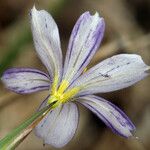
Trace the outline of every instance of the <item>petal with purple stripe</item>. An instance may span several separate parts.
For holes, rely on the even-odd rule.
[[[104,19],[100,17],[98,13],[94,13],[96,14],[92,16],[89,12],[85,12],[85,13],[81,15],[74,27],[72,32],[71,35],[67,52],[65,62],[63,77],[63,79],[70,81],[74,78],[74,79],[78,77],[82,72],[83,70],[88,64],[98,48],[100,44],[103,37],[105,26]]]
[[[62,53],[60,43],[59,33],[57,25],[52,17],[49,13],[44,10],[37,11],[35,7],[34,6],[30,13],[31,17],[31,25],[33,36],[35,47],[38,54],[41,59],[41,60],[48,70],[51,77],[53,80],[54,75],[57,75],[59,79],[60,77],[61,79],[62,65]]]
[[[77,105],[71,102],[69,102],[63,105],[60,105],[56,108],[50,111],[35,128],[35,133],[36,135],[44,140],[44,144],[48,144],[53,146],[57,148],[60,148],[66,145],[73,137],[77,128],[78,122],[78,110]],[[40,110],[46,103],[44,102],[41,106]]]
[[[145,64],[142,59],[139,55],[131,54],[120,54],[109,58],[101,62],[95,66],[90,69],[82,75],[74,82],[70,88],[73,87],[77,86],[81,86],[83,87],[81,91],[77,94],[82,95],[88,94],[103,93],[113,91],[125,88],[132,85],[141,80],[145,77],[149,75],[149,73],[147,72],[150,68],[150,67]]]
[[[111,128],[113,132],[124,137],[128,137],[132,136],[132,132],[135,130],[135,126],[133,124],[123,111],[116,106],[110,102],[105,100],[105,99],[92,95],[88,95],[88,96],[79,97],[81,98],[77,101],[79,102],[85,106],[98,116],[107,126]]]
[[[11,68],[13,69],[9,69],[4,72],[1,79],[2,79],[2,81],[8,89],[9,89],[17,93],[26,94],[26,93],[30,93],[43,90],[48,90],[50,87],[50,79],[48,75],[43,72],[40,71],[36,69],[24,68]]]

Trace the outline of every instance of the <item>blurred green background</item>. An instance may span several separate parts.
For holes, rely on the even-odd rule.
[[[33,67],[45,71],[45,69],[38,58],[35,52],[30,29],[29,17],[28,15],[30,10],[33,6],[35,4],[38,9],[44,9],[48,11],[52,14],[58,25],[62,44],[63,54],[66,52],[68,41],[71,31],[77,19],[83,12],[88,10],[92,13],[98,12],[104,17],[106,24],[106,29],[104,39],[99,50],[93,59],[90,65],[91,66],[104,59],[113,55],[121,53],[135,53],[141,55],[146,63],[150,65],[150,0],[33,0],[0,0],[0,76],[6,68],[15,67]],[[150,76],[134,86],[115,92],[99,95],[113,102],[125,111],[137,127],[136,136],[138,136],[140,140],[132,139],[125,139],[113,134],[98,118],[85,108],[81,107],[80,120],[77,132],[73,140],[65,147],[61,149],[66,150],[126,150],[150,150]],[[47,92],[43,92],[27,95],[18,95],[11,92],[4,88],[1,82],[0,85],[0,138],[1,138],[32,114],[38,107],[47,94]],[[51,146],[43,146],[43,142],[31,133],[18,148],[20,150],[32,150],[53,149]]]

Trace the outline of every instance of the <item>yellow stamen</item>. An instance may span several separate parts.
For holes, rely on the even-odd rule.
[[[81,88],[79,87],[75,87],[69,90],[67,90],[68,86],[69,86],[69,82],[67,80],[63,80],[57,90],[58,83],[58,79],[57,75],[54,79],[54,81],[52,87],[51,96],[48,101],[47,103],[50,104],[54,102],[56,102],[54,107],[57,107],[59,104],[67,102],[68,100],[72,98],[78,93]]]
[[[58,76],[57,74],[54,78],[54,81],[52,85],[51,94],[54,94],[57,90],[58,80]]]
[[[62,96],[61,102],[62,101],[64,104],[66,102],[78,93],[80,89],[79,87],[74,87],[76,88],[73,88],[65,92]]]
[[[59,87],[58,91],[59,93],[63,93],[67,88],[69,86],[69,82],[67,80],[63,80]]]

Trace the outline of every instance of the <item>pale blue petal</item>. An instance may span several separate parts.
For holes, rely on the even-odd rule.
[[[89,63],[93,56],[97,50],[100,44],[103,37],[105,26],[104,19],[100,17],[98,13],[94,13],[96,14],[92,16],[89,12],[85,12],[85,13],[81,15],[74,27],[72,32],[71,35],[67,52],[66,56],[64,69],[63,78],[64,79],[70,82],[72,80],[76,78],[81,74],[84,69]]]
[[[148,76],[147,70],[150,69],[150,67],[145,64],[139,55],[131,54],[120,54],[107,59],[101,62],[95,66],[90,69],[82,75],[72,84],[70,88],[73,87],[77,86],[81,86],[83,87],[81,91],[77,94],[80,95],[90,94],[97,93],[103,93],[117,90],[125,88],[132,85],[141,80],[145,77]]]
[[[133,124],[123,111],[116,106],[110,102],[105,100],[105,99],[92,95],[87,95],[89,96],[84,96],[79,99],[78,102],[79,102],[85,106],[98,116],[113,132],[124,137],[128,137],[132,136],[132,132],[135,130],[135,126]]]
[[[33,36],[35,47],[38,54],[41,60],[48,70],[51,77],[53,80],[54,75],[57,74],[59,78],[61,78],[62,68],[62,54],[60,45],[60,41],[58,29],[56,24],[54,20],[50,14],[44,10],[37,11],[35,7],[34,6],[30,13],[31,17],[31,25]]]
[[[50,77],[46,74],[45,73],[40,71],[36,69],[24,68],[11,68],[13,69],[9,69],[4,72],[1,79],[3,83],[4,83],[7,88],[14,92],[24,94],[31,93],[43,90],[49,90],[50,88]]]
[[[42,138],[45,144],[48,144],[53,146],[57,148],[60,148],[66,145],[73,137],[77,128],[78,122],[78,117],[79,117],[77,105],[71,102],[69,102],[67,103],[59,106],[53,110],[50,111],[36,127],[35,130],[36,135],[41,138]],[[46,102],[44,102],[41,106],[41,108],[45,106],[43,105],[46,105]]]

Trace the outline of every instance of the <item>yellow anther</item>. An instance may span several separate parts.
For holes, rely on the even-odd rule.
[[[59,104],[64,103],[66,102],[78,93],[80,89],[80,87],[76,87],[69,90],[67,90],[68,86],[69,86],[69,82],[67,80],[63,80],[58,88],[58,76],[55,76],[54,81],[52,85],[51,96],[49,99],[47,103],[50,104],[54,102],[56,102],[54,107],[57,107]]]
[[[73,88],[64,93],[62,99],[60,100],[64,103],[70,99],[78,93],[80,89],[79,87],[74,87],[76,88]]]
[[[52,85],[51,93],[53,94],[57,91],[58,81],[58,76],[57,74],[54,78],[54,81]]]
[[[63,80],[59,87],[58,91],[59,93],[63,93],[67,88],[69,86],[69,82],[67,80]]]

